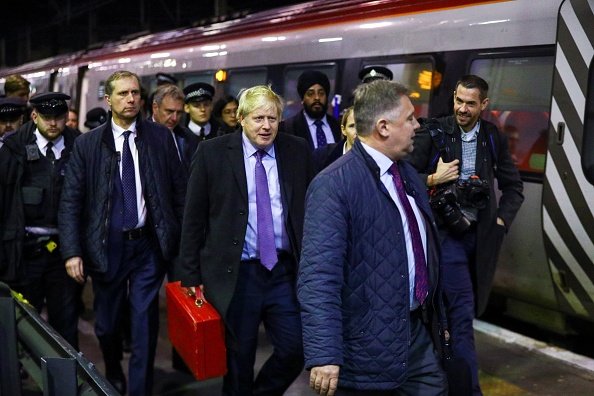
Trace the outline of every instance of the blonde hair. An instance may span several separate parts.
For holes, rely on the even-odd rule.
[[[279,121],[280,121],[284,107],[284,102],[282,98],[272,90],[271,86],[260,85],[245,89],[240,92],[238,111],[237,116],[240,118],[244,118],[253,111],[260,108],[267,110],[275,107]]]

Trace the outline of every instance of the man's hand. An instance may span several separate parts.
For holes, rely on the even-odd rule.
[[[206,300],[204,296],[204,287],[201,283],[201,285],[199,285],[199,289],[202,295],[201,297],[205,302]],[[196,287],[192,286],[193,287],[187,287],[188,291],[189,291],[195,295],[196,295]]]
[[[310,386],[318,395],[325,396],[332,396],[337,388],[340,366],[336,365],[328,365],[324,366],[312,367],[310,374]]]
[[[437,185],[453,181],[459,178],[459,160],[457,159],[447,163],[440,157],[437,165],[436,172],[427,178],[432,182],[431,186]]]
[[[83,261],[81,257],[75,256],[77,257],[72,257],[67,260],[65,264],[66,270],[69,276],[77,282],[81,284],[84,283],[85,279],[84,274]]]

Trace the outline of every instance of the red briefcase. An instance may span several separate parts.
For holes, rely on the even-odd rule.
[[[189,293],[188,289],[181,287],[179,281],[166,284],[166,291],[169,339],[196,379],[201,380],[222,376],[226,373],[226,351],[224,339],[225,328],[221,317],[213,307],[203,299],[200,290],[196,288],[198,296]]]

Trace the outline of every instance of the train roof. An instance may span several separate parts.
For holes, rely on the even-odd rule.
[[[228,59],[232,58],[231,50],[226,43],[236,43],[234,50],[240,53],[248,48],[270,50],[270,63],[281,63],[282,53],[275,54],[274,44],[262,42],[262,38],[268,36],[288,35],[279,50],[287,49],[297,45],[306,45],[318,37],[349,36],[358,38],[348,44],[354,53],[363,56],[380,56],[389,54],[492,47],[515,46],[510,36],[519,41],[531,40],[532,45],[550,44],[554,42],[555,34],[550,25],[556,26],[556,14],[561,0],[541,0],[537,3],[531,0],[376,0],[318,0],[310,2],[252,14],[203,26],[191,27],[151,34],[104,44],[100,47],[32,62],[15,68],[0,69],[0,77],[15,73],[22,75],[70,66],[92,65],[125,57],[129,58],[177,49],[198,48],[216,43],[225,45]],[[329,47],[311,53],[304,61],[331,59],[339,53],[344,53],[344,47],[339,51]],[[384,21],[392,25],[391,30],[376,30],[362,35],[359,24],[364,21],[377,23]],[[464,29],[472,25],[477,26],[477,33],[469,37],[465,35]],[[205,62],[205,67],[221,67],[222,62]],[[386,40],[377,40],[380,33],[386,33]],[[435,29],[441,29],[445,34],[435,35]],[[479,45],[480,40],[490,43],[490,45]],[[366,40],[374,40],[369,46],[365,45]],[[477,7],[482,5],[496,12]],[[413,51],[406,46],[415,46]],[[233,67],[231,63],[222,67]]]

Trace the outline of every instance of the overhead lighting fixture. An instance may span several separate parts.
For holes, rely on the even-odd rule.
[[[130,63],[131,61],[131,59],[129,58],[120,58],[118,61],[118,63],[122,64],[126,63]]]
[[[341,37],[336,37],[332,38],[324,38],[317,40],[321,43],[332,42],[341,41],[344,39]]]
[[[266,37],[262,38],[263,43],[264,42],[268,42],[283,41],[287,38],[283,36],[269,36],[271,37]]]
[[[477,25],[482,25],[495,24],[509,22],[510,20],[508,19],[504,19],[506,20],[498,20],[482,22],[471,24],[470,25],[470,26]]]
[[[225,46],[213,45],[208,45],[200,48],[203,51],[216,51],[220,49],[225,48]]]
[[[220,52],[213,52],[205,53],[204,52],[203,57],[211,57],[222,56],[227,55],[227,51],[222,51]]]
[[[151,55],[151,59],[153,59],[166,58],[170,56],[170,53],[156,53]]]
[[[392,25],[392,23],[390,22],[378,22],[376,23],[372,23],[360,25],[360,28],[363,29],[371,29],[384,27]]]

